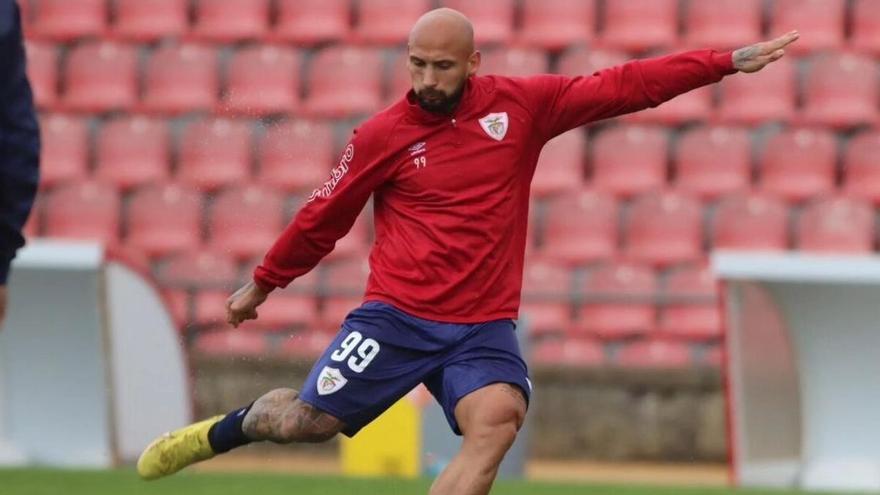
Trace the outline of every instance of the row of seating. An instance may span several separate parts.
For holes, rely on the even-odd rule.
[[[805,35],[794,50],[807,51],[839,47],[848,42],[854,47],[880,52],[880,6],[873,0],[772,0],[766,13],[763,0],[511,0],[259,0],[18,0],[25,11],[28,36],[65,41],[81,37],[105,37],[143,41],[172,37],[228,42],[246,40],[280,41],[308,45],[330,41],[382,44],[403,44],[416,18],[433,7],[446,6],[462,11],[473,20],[478,44],[525,43],[555,50],[575,43],[592,42],[634,51],[680,44],[723,47],[748,45],[764,37],[763,23],[767,22],[769,34],[778,34],[798,27]]]
[[[295,49],[270,45],[250,45],[228,54],[207,44],[164,44],[154,50],[105,40],[77,44],[68,52],[62,65],[58,45],[28,41],[29,74],[39,108],[60,111],[100,113],[121,110],[133,112],[172,115],[188,112],[213,112],[223,115],[252,115],[298,114],[333,118],[370,113],[403,96],[411,85],[404,52],[339,45],[307,53]],[[688,93],[659,108],[629,116],[629,120],[677,125],[685,122],[710,120],[749,124],[772,121],[827,125],[842,128],[877,123],[879,96],[876,60],[870,56],[846,52],[828,52],[799,60],[787,58],[756,74],[726,78],[721,84]],[[624,52],[580,48],[567,51],[552,68],[545,52],[536,49],[506,48],[487,51],[480,73],[519,76],[556,71],[568,75],[586,74],[627,61],[630,57]],[[141,68],[141,55],[149,55]],[[805,74],[799,78],[799,64]]]

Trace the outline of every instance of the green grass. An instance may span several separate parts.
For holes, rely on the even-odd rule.
[[[185,495],[373,495],[425,494],[430,483],[428,480],[378,480],[348,479],[337,477],[312,477],[270,474],[182,473],[166,479],[149,483],[140,481],[132,470],[95,471],[73,471],[38,469],[0,469],[0,495],[146,495],[150,494]],[[498,481],[492,495],[717,495],[732,494],[755,495],[790,495],[803,492],[779,491],[733,490],[716,488],[636,487],[592,485],[552,484],[534,482]]]

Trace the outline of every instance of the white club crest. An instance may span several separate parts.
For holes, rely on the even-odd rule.
[[[492,113],[484,117],[479,120],[481,126],[486,133],[495,140],[500,141],[504,138],[508,129],[508,115],[505,111],[498,113]]]
[[[338,369],[325,366],[319,375],[316,386],[319,395],[329,395],[339,390],[345,386],[347,382],[347,380]]]

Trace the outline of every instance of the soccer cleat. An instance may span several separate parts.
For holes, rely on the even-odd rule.
[[[182,469],[192,464],[212,458],[215,454],[208,441],[208,433],[211,427],[222,419],[224,415],[219,415],[164,434],[148,445],[139,458],[137,465],[137,471],[141,478],[149,481],[173,474]]]

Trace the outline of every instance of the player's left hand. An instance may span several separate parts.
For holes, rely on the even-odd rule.
[[[226,301],[227,317],[227,322],[237,328],[243,321],[257,319],[258,315],[256,309],[261,304],[267,299],[268,294],[257,286],[252,280],[233,293]]]
[[[798,39],[800,35],[797,31],[793,31],[773,40],[758,43],[737,50],[733,52],[733,62],[734,68],[742,72],[750,73],[759,71],[767,65],[781,58],[784,54],[784,48]]]

